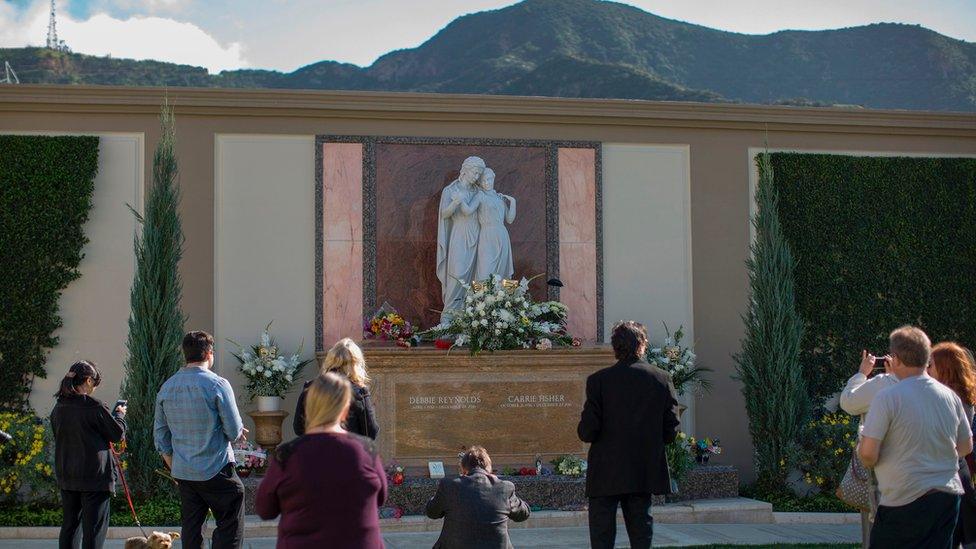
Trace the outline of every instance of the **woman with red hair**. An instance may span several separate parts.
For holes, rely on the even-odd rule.
[[[970,352],[955,342],[942,342],[933,347],[929,369],[929,374],[944,385],[950,388],[961,400],[971,425],[972,425],[976,403],[976,365]],[[955,535],[954,546],[962,545],[966,548],[976,541],[976,492],[974,488],[971,471],[966,459],[961,458],[959,472],[965,493],[962,499]]]

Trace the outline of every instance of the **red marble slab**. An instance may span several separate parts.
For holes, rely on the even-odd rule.
[[[323,342],[326,348],[342,337],[351,337],[358,340],[362,333],[363,282],[362,203],[363,172],[362,167],[363,147],[362,143],[324,143],[322,156],[323,194],[322,198],[323,268],[322,324]]]
[[[560,278],[564,284],[560,294],[561,302],[566,305],[569,311],[567,330],[572,334],[588,341],[595,341],[597,337],[596,215],[595,200],[596,193],[595,150],[590,148],[559,148],[558,153],[559,221],[559,254]]]
[[[461,164],[467,156],[480,156],[496,173],[496,189],[517,199],[517,216],[515,222],[508,226],[512,241],[516,277],[546,273],[545,166],[545,149],[540,147],[407,144],[376,144],[376,304],[388,302],[410,321],[428,327],[438,323],[441,306],[441,287],[436,275],[437,212],[441,190],[456,179]],[[531,292],[537,298],[544,298],[546,275],[532,283]]]

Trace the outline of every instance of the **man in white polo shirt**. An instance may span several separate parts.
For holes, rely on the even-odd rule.
[[[918,547],[951,548],[963,488],[958,475],[958,459],[973,450],[972,432],[960,399],[954,392],[926,374],[931,352],[931,341],[921,329],[905,325],[889,335],[890,367],[899,382],[880,391],[871,404],[865,422],[858,452],[863,464],[875,470],[880,491],[880,504],[871,533],[870,546],[880,548]]]

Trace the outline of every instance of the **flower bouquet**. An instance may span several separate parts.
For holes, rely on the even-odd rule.
[[[276,397],[283,398],[303,368],[313,360],[300,360],[303,344],[296,353],[289,356],[281,352],[270,332],[271,323],[269,323],[262,333],[260,343],[246,348],[231,340],[227,340],[238,346],[239,352],[231,354],[240,362],[240,370],[248,380],[247,391],[252,399],[257,396]]]
[[[708,438],[696,439],[692,437],[689,441],[690,448],[696,462],[703,465],[708,463],[710,456],[721,454],[722,451],[719,438],[712,439]]]
[[[365,339],[376,339],[392,341],[400,346],[409,348],[419,343],[419,339],[414,333],[412,325],[387,303],[385,302],[372,316],[365,319],[363,325],[363,334]]]
[[[571,455],[565,455],[550,461],[554,467],[555,473],[560,475],[577,476],[585,475],[587,468],[587,462],[581,458]]]
[[[565,346],[572,345],[574,339],[567,335],[565,325],[568,310],[563,304],[556,302],[534,303],[528,292],[529,280],[524,278],[519,281],[507,280],[494,275],[486,281],[463,284],[466,290],[465,305],[453,315],[452,319],[420,333],[423,340],[447,340],[457,347],[467,346],[473,356],[484,350],[490,351],[510,349],[550,349],[555,345]]]
[[[403,484],[405,477],[404,469],[399,463],[395,462],[387,468],[387,476],[391,483],[398,486]]]
[[[255,448],[249,441],[244,440],[233,444],[237,472],[240,477],[245,478],[249,476],[252,472],[259,473],[263,472],[267,465],[267,453],[260,449]]]
[[[693,439],[689,437],[683,432],[678,432],[674,441],[666,445],[665,448],[672,485],[672,493],[679,493],[678,485],[686,478],[688,472],[694,467],[696,460],[693,455],[693,447],[692,443]]]
[[[673,384],[679,394],[683,394],[690,388],[694,387],[707,391],[710,387],[710,381],[702,375],[712,369],[695,366],[696,356],[690,347],[685,347],[680,344],[684,335],[683,326],[679,326],[675,333],[671,333],[666,324],[664,324],[666,337],[661,347],[648,349],[645,357],[649,364],[659,367],[671,374]]]

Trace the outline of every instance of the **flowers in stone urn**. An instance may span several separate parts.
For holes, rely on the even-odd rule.
[[[288,391],[305,366],[313,360],[301,360],[303,343],[296,353],[289,355],[280,349],[270,331],[271,323],[269,323],[261,334],[260,342],[246,348],[231,340],[238,347],[239,353],[231,353],[240,363],[239,369],[247,380],[247,390],[251,398],[258,397],[272,397],[280,400]]]
[[[556,302],[534,303],[528,291],[529,280],[523,278],[519,281],[509,280],[494,275],[487,280],[470,284],[462,284],[466,291],[465,306],[457,311],[449,322],[442,323],[421,333],[422,338],[432,340],[449,340],[456,346],[469,348],[472,355],[485,350],[489,351],[509,349],[550,349],[555,345],[567,346],[572,344],[572,338],[566,332],[565,325],[567,310],[563,304]]]
[[[668,372],[671,376],[674,387],[679,394],[684,394],[688,389],[695,388],[706,390],[710,389],[710,381],[702,375],[712,369],[696,366],[696,356],[691,348],[681,345],[684,334],[682,325],[672,334],[665,323],[664,326],[666,336],[662,346],[654,348],[649,347],[646,353],[647,362]]]

